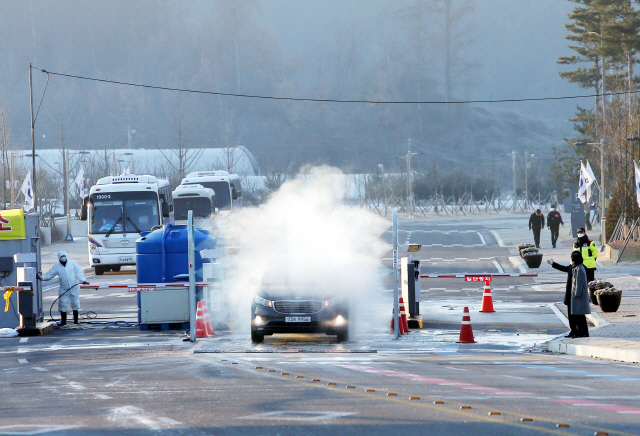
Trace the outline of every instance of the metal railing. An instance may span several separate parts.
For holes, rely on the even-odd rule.
[[[534,196],[515,195],[503,196],[498,195],[475,198],[472,193],[465,193],[458,197],[453,196],[446,197],[439,194],[427,199],[414,199],[412,202],[406,198],[391,195],[383,198],[369,198],[361,196],[344,200],[345,204],[352,207],[363,207],[382,216],[388,216],[394,208],[403,213],[411,213],[417,216],[426,216],[431,214],[444,215],[472,214],[510,212],[520,213],[533,212],[537,209],[547,212],[553,204],[558,204],[556,195],[552,193],[544,197],[540,195]]]

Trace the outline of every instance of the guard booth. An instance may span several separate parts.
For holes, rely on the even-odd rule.
[[[40,269],[40,238],[39,213],[25,214],[23,210],[2,210],[0,214],[0,288],[20,286],[25,288],[25,292],[13,292],[7,300],[3,299],[3,306],[0,312],[0,328],[15,328],[19,326],[31,328],[36,327],[36,323],[42,321],[44,317],[41,283],[36,278],[36,274]],[[30,293],[27,288],[33,289]]]

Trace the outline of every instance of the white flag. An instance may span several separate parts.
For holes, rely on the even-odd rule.
[[[25,198],[24,210],[27,211],[33,210],[35,205],[34,203],[34,199],[32,183],[31,178],[30,172],[29,170],[24,180],[20,190],[24,194]]]
[[[595,182],[596,180],[595,176],[591,167],[587,159],[586,168],[587,172],[591,179],[592,180]]]
[[[640,206],[640,169],[635,161],[634,160],[635,173],[635,177],[636,193],[638,203]]]
[[[86,177],[85,179],[84,173],[84,169],[82,168],[81,167],[74,181],[74,182],[79,188],[81,197],[85,198],[88,194],[87,185]]]
[[[580,176],[579,183],[578,197],[581,202],[584,203],[588,202],[590,194],[590,187],[594,181],[594,178],[592,178],[584,164],[581,162]]]

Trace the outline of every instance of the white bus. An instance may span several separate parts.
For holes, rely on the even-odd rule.
[[[213,217],[217,211],[217,204],[215,191],[210,188],[206,188],[198,184],[190,184],[188,185],[180,185],[172,192],[174,211],[174,216],[175,224],[187,224],[188,214],[189,209],[193,211],[194,225],[198,228],[213,228]]]
[[[101,275],[107,271],[119,271],[122,265],[136,265],[136,241],[142,233],[161,227],[164,222],[172,220],[172,193],[168,180],[158,180],[155,176],[143,175],[122,175],[101,178],[90,190],[90,195],[84,200],[81,219],[88,221],[88,241],[90,264],[95,270],[96,275]]]
[[[192,185],[196,184],[201,185],[206,188],[210,188],[215,190],[217,206],[220,211],[232,210],[234,207],[234,202],[241,198],[242,194],[240,177],[235,174],[229,174],[227,171],[202,171],[189,173],[181,182],[181,185]]]

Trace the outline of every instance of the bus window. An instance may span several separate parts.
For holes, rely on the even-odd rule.
[[[174,197],[174,218],[180,220],[186,220],[188,217],[188,211],[193,210],[194,217],[208,218],[212,213],[215,205],[212,206],[210,199],[203,197]]]

